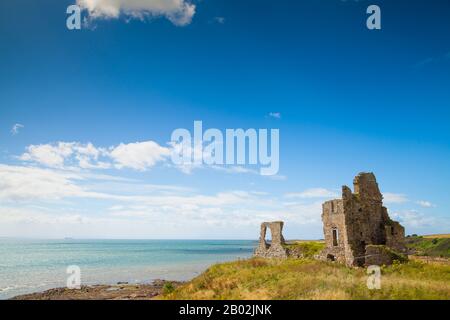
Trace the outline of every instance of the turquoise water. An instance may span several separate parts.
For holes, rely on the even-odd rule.
[[[187,280],[197,275],[214,263],[250,257],[256,245],[255,241],[223,240],[22,240],[0,239],[0,299],[6,299],[15,295],[46,290],[50,288],[66,286],[67,275],[66,270],[69,265],[78,265],[81,269],[81,284],[96,284],[100,283],[111,284],[121,281],[132,283],[145,283],[156,279],[179,280]]]

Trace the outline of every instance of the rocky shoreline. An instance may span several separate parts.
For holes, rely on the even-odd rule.
[[[81,287],[81,289],[56,288],[47,290],[42,292],[20,295],[12,298],[9,300],[151,300],[162,294],[166,290],[175,288],[184,283],[177,281],[156,280],[149,284],[139,284],[119,283],[112,285],[86,285]]]

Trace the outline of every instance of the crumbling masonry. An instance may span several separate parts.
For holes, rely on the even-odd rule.
[[[287,250],[282,246],[286,243],[282,234],[283,222],[281,221],[276,221],[274,222],[263,222],[261,225],[261,229],[260,233],[259,244],[255,251],[254,255],[267,258],[287,258]],[[271,233],[272,239],[270,244],[266,243],[266,238],[267,228],[269,228]]]
[[[390,219],[386,208],[382,202],[383,198],[373,173],[361,173],[353,179],[354,193],[346,186],[342,186],[342,198],[325,202],[323,208],[322,217],[326,248],[321,254],[321,258],[344,263],[349,266],[362,266],[372,264],[384,264],[389,263],[389,259],[384,252],[382,245],[402,253],[405,249],[404,242],[404,228],[397,222]]]
[[[319,259],[339,262],[351,266],[360,266],[390,264],[394,260],[393,252],[405,252],[404,237],[404,229],[398,222],[391,220],[382,202],[383,198],[373,173],[361,173],[354,178],[354,189],[353,193],[348,186],[342,186],[342,198],[325,202],[322,206],[322,214],[323,228],[326,247],[317,257]],[[290,256],[302,256],[286,248],[284,239],[282,234],[283,222],[262,222],[259,243],[254,255],[269,258],[286,258]],[[269,245],[265,240],[267,228],[271,230],[272,240]]]

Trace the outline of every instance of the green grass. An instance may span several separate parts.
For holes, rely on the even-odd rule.
[[[168,282],[163,285],[163,292],[164,294],[168,294],[172,293],[175,289],[175,286],[170,282]]]
[[[405,238],[407,247],[415,252],[416,255],[435,257],[441,257],[450,258],[450,237],[440,237],[439,238],[437,234],[436,237],[428,236],[425,237],[421,236],[409,236]]]
[[[284,245],[284,247],[293,252],[295,252],[303,255],[303,257],[307,258],[311,258],[313,257],[325,248],[325,243],[320,241],[295,241],[295,242]]]
[[[429,264],[413,261],[403,264],[395,263],[394,265],[382,268],[381,290],[369,290],[366,285],[368,276],[364,268],[348,268],[340,264],[309,259],[290,259],[284,260],[253,258],[252,259],[214,265],[201,275],[162,297],[166,299],[450,299],[450,266],[446,265]]]

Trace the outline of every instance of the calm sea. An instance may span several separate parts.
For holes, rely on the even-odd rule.
[[[214,263],[250,257],[256,245],[255,241],[223,240],[22,240],[0,239],[0,299],[4,299],[21,294],[46,290],[50,288],[66,286],[67,277],[66,270],[69,265],[78,265],[81,269],[81,278],[82,284],[113,284],[121,281],[132,283],[143,283],[150,282],[155,279],[180,280],[187,280],[193,278]]]

